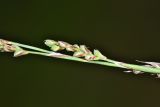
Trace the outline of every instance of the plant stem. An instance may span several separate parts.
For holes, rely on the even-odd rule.
[[[103,65],[115,67],[119,67],[118,66],[112,63],[107,62],[93,61],[87,61],[80,58],[69,56],[67,57],[60,57],[58,58],[64,59],[76,61],[88,63],[98,64]],[[47,53],[38,52],[30,51],[26,51],[30,54],[32,54],[46,56],[53,57],[55,56],[52,56]],[[57,58],[56,56],[55,58]]]
[[[25,49],[35,50],[33,51],[27,51],[31,54],[33,54],[47,56],[58,58],[64,59],[77,61],[82,62],[96,64],[107,66],[117,67],[122,68],[136,70],[146,72],[159,74],[160,72],[160,68],[155,68],[143,66],[141,65],[129,64],[117,61],[109,59],[107,59],[104,61],[88,61],[81,58],[79,58],[72,56],[61,54],[56,52],[50,51],[43,49],[32,46],[27,45],[14,42],[11,42],[11,43],[20,47],[27,48]],[[56,56],[59,55],[61,56]]]
[[[28,49],[32,49],[32,50],[46,53],[52,53],[54,52],[50,51],[36,47],[28,45],[22,44],[15,42],[10,42],[14,45],[18,45],[16,46],[22,47]]]
[[[122,66],[127,68],[130,69],[141,71],[152,73],[160,73],[160,68],[154,68],[140,65],[142,66],[139,65],[131,64],[129,64],[125,63],[116,61],[109,59],[108,59],[105,61],[112,63],[120,63],[120,66],[118,67]]]

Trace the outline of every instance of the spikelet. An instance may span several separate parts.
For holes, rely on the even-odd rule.
[[[14,45],[13,45],[8,41],[1,39],[0,40],[0,51],[3,52],[14,52],[16,48],[15,47]]]
[[[28,54],[28,52],[21,48],[17,46],[15,46],[16,48],[14,53],[14,57],[17,57],[22,56]]]
[[[80,45],[80,46],[76,44],[72,45],[66,42],[62,41],[57,41],[51,40],[47,39],[49,40],[45,40],[45,44],[49,47],[50,47],[52,51],[57,51],[66,49],[66,51],[70,51],[73,52],[73,56],[76,57],[81,57],[85,59],[86,60],[105,60],[107,59],[103,54],[102,55],[100,51],[95,49],[93,53],[84,45]]]
[[[10,42],[5,40],[0,39],[0,51],[3,52],[13,52],[14,53],[14,57],[16,57],[28,54],[28,52],[18,46],[14,45]]]
[[[160,63],[156,62],[150,62],[135,60],[138,62],[144,63],[156,68],[160,68]]]

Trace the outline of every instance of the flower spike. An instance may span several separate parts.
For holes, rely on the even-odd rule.
[[[18,43],[0,39],[0,52],[12,52],[14,53],[14,57],[16,57],[28,54],[42,55],[45,56],[57,58],[70,60],[77,61],[85,63],[97,64],[107,66],[116,67],[124,69],[128,70],[127,71],[123,71],[128,73],[132,72],[134,74],[149,73],[152,75],[156,75],[158,79],[159,77],[160,79],[160,63],[156,62],[152,62],[138,61],[139,62],[144,63],[144,65],[140,65],[130,64],[110,59],[102,54],[99,50],[95,49],[94,49],[93,53],[92,51],[88,49],[86,45],[79,45],[75,44],[73,45],[63,41],[56,41],[48,39],[44,41],[45,45],[49,47],[51,51],[28,45]],[[60,51],[61,50],[65,50],[71,52],[73,52],[73,55],[64,54],[56,51]]]

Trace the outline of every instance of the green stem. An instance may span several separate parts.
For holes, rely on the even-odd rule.
[[[52,51],[50,51],[43,49],[32,46],[27,45],[14,42],[10,42],[14,45],[16,45],[27,49],[31,49],[37,51],[47,53],[52,53]]]
[[[145,72],[154,73],[160,73],[160,68],[155,68],[144,66],[143,66],[132,64],[123,63],[122,61],[122,63],[120,62],[109,59],[106,59],[107,62],[113,63],[117,64],[115,63],[120,63],[120,66],[126,67],[127,69],[131,69]]]
[[[62,54],[60,54],[68,57],[56,57],[54,58],[59,58],[64,59],[77,61],[82,62],[97,64],[102,65],[116,67],[129,69],[141,71],[145,72],[154,73],[160,73],[160,69],[159,68],[155,68],[149,67],[138,65],[133,64],[129,64],[117,61],[111,60],[112,59],[108,59],[104,60],[107,62],[101,61],[87,61],[83,59],[67,55]],[[32,46],[22,44],[14,42],[11,42],[15,45],[28,49],[35,50],[33,51],[27,51],[31,54],[34,54],[46,56],[54,57],[54,55],[52,56],[49,55],[53,53],[55,54],[59,54],[59,53],[51,51],[50,51],[43,49]],[[38,52],[35,52],[36,51]],[[119,63],[121,64],[118,64]]]
[[[87,61],[80,58],[69,56],[67,57],[60,57],[58,58],[64,59],[76,61],[88,63],[97,64],[107,66],[117,67],[122,68],[126,67],[128,69],[132,69],[146,72],[153,73],[160,73],[160,69],[158,68],[154,68],[141,66],[132,64],[122,63],[122,65],[120,66],[114,63],[116,63],[119,61],[116,61],[108,59],[108,62],[96,61]],[[49,56],[49,54],[47,53],[43,53],[39,52],[29,51],[30,54],[34,54],[38,55]],[[54,57],[53,55],[52,57]],[[56,56],[55,58],[57,58]]]
[[[83,62],[87,63],[91,63],[96,64],[108,66],[117,67],[119,67],[115,64],[107,62],[95,61],[87,61],[80,58],[75,57],[71,56],[67,56],[69,57],[60,57],[58,58],[65,59],[75,61]],[[38,52],[30,51],[26,51],[30,54],[32,54],[46,56],[53,57],[55,56],[51,56],[47,53]],[[57,58],[56,56],[55,58]]]
[[[34,51],[27,51],[31,54],[35,54],[37,55],[50,56],[48,55],[52,53],[56,53],[57,52],[50,51],[43,49],[28,45],[22,44],[15,42],[10,42],[13,44],[24,48],[29,49],[36,50]],[[63,59],[72,60],[77,61],[91,63],[103,65],[115,67],[119,67],[118,66],[112,63],[103,62],[97,61],[87,61],[80,58],[75,57],[71,56],[66,57],[60,58]],[[40,52],[35,52],[35,51],[39,51]]]
[[[142,66],[131,64],[124,63],[123,66],[127,67],[129,70],[129,68],[132,69],[145,72],[151,73],[155,73],[159,74],[160,73],[160,69],[158,68],[154,68],[150,67]]]

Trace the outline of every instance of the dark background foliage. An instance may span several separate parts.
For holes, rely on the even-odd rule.
[[[88,46],[92,49],[96,48],[102,51],[104,54],[113,59],[134,63],[136,59],[140,60],[155,61],[160,62],[160,52],[159,48],[160,32],[160,18],[159,11],[160,9],[158,0],[80,0],[0,0],[0,38],[1,38],[46,48],[43,44],[43,40],[49,38],[57,40],[63,40],[72,43],[86,44]],[[160,80],[148,75],[142,75],[124,74],[122,69],[113,68],[90,64],[86,64],[58,59],[54,59],[40,56],[30,55],[17,58],[13,58],[11,54],[7,53],[0,53],[0,78],[1,92],[0,96],[2,99],[0,105],[3,107],[41,107],[114,107],[155,107],[159,106],[159,100]]]

